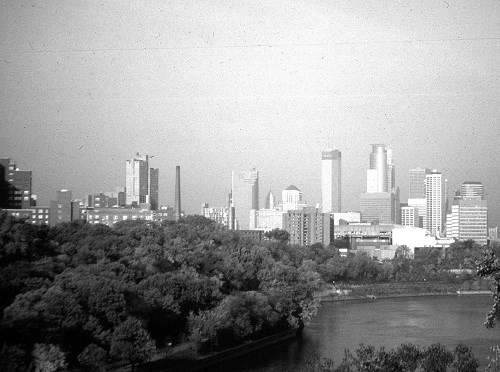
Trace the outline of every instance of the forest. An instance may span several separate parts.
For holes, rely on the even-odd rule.
[[[27,224],[0,211],[0,370],[15,370],[73,368],[99,369],[111,363],[124,360],[133,365],[149,360],[167,347],[183,343],[191,343],[199,354],[213,352],[290,329],[301,329],[309,319],[315,315],[320,305],[319,295],[325,284],[334,281],[361,283],[430,280],[475,280],[475,272],[449,273],[451,268],[474,269],[482,249],[470,241],[455,244],[445,257],[431,251],[411,260],[406,249],[399,250],[394,259],[382,262],[374,261],[365,255],[353,254],[342,258],[334,244],[326,247],[318,243],[306,248],[287,244],[287,234],[281,231],[266,234],[266,241],[257,243],[241,238],[237,233],[201,216],[189,216],[177,222],[165,222],[160,225],[144,221],[121,221],[111,228],[103,225],[92,225],[79,221],[48,227]]]

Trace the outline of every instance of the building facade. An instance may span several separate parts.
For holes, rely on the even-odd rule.
[[[323,212],[328,213],[332,212],[337,213],[342,211],[342,180],[341,157],[341,152],[338,150],[326,150],[322,152],[321,169],[322,206]]]
[[[441,234],[443,233],[445,220],[445,194],[444,179],[442,173],[435,170],[426,175],[426,223],[425,227],[432,235]]]
[[[232,171],[232,183],[230,208],[234,208],[234,217],[230,218],[235,222],[229,227],[238,230],[248,230],[250,223],[250,209],[259,210],[259,175],[257,170],[253,169],[249,171]]]
[[[290,239],[289,243],[292,244],[307,246],[311,245],[315,243],[320,243],[326,246],[333,240],[333,221],[331,218],[329,213],[322,213],[320,209],[314,208],[305,208],[301,210],[294,210],[288,211],[285,215],[284,228],[290,235]]]
[[[202,205],[201,211],[201,215],[216,222],[225,226],[228,226],[229,222],[229,212],[228,207],[209,207],[209,204],[206,203]]]
[[[401,207],[401,225],[415,227],[421,227],[420,224],[420,219],[417,208],[413,206],[403,206],[405,207]]]
[[[250,230],[261,230],[265,232],[270,231],[276,229],[284,229],[285,218],[286,212],[278,209],[262,209],[258,210],[250,210]]]
[[[27,209],[35,205],[34,199],[32,199],[32,170],[21,170],[17,168],[16,164],[12,163],[10,158],[0,158],[0,208],[9,209]]]

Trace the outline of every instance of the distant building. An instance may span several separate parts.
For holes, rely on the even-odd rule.
[[[425,228],[433,235],[442,234],[444,230],[445,216],[445,191],[443,174],[435,170],[426,175],[426,224]]]
[[[474,182],[469,181],[462,183],[462,184],[460,188],[460,197],[464,198],[471,197],[478,197],[483,198],[485,197],[484,192],[484,187],[482,183],[480,182]]]
[[[330,215],[333,220],[334,225],[337,226],[344,223],[361,223],[362,219],[361,218],[361,212],[341,212],[339,213],[330,213]]]
[[[258,210],[250,210],[250,230],[262,230],[266,232],[276,229],[284,229],[284,224],[285,220],[286,212],[281,210],[275,209],[262,209]]]
[[[290,185],[288,188],[282,191],[282,201],[281,206],[283,211],[295,210],[304,208],[306,205],[302,198],[302,192],[294,185]]]
[[[259,210],[259,175],[257,170],[253,169],[250,171],[232,171],[232,187],[230,208],[234,208],[234,226],[230,226],[230,228],[241,230],[248,230],[250,223],[250,209]]]
[[[401,207],[401,225],[408,226],[417,227],[421,227],[420,224],[420,219],[419,215],[418,210],[416,207],[412,206],[404,206],[406,207]]]
[[[313,208],[305,208],[301,210],[294,210],[288,211],[285,215],[284,230],[290,233],[290,244],[294,244],[308,246],[317,243],[321,243],[326,246],[333,240],[333,221],[330,217],[329,213],[322,213],[319,209]]]
[[[49,225],[49,216],[50,206],[36,206],[26,209],[4,209],[10,215],[31,224],[36,225]]]
[[[453,238],[449,238],[437,237],[431,234],[425,229],[417,227],[405,226],[395,226],[392,230],[392,244],[395,245],[408,247],[411,251],[413,256],[417,247],[427,247],[446,248],[455,241]]]
[[[49,224],[53,226],[60,223],[66,222],[70,222],[74,220],[79,219],[80,214],[79,209],[79,205],[77,202],[73,202],[72,197],[72,191],[63,189],[58,191],[56,200],[50,202],[49,219]]]
[[[341,158],[341,152],[338,150],[326,150],[322,152],[321,169],[322,206],[323,212],[326,213],[332,212],[337,213],[342,211],[342,181]]]
[[[408,199],[426,199],[426,175],[430,173],[430,170],[425,168],[417,168],[409,170],[409,194]]]
[[[155,212],[147,209],[127,208],[97,208],[95,209],[89,209],[87,212],[87,222],[91,224],[103,224],[111,227],[116,223],[120,221],[131,220],[138,220],[153,221],[153,215]]]
[[[229,213],[228,207],[209,207],[209,204],[206,203],[202,205],[201,211],[201,215],[216,222],[225,226],[228,226],[229,220],[228,221]]]
[[[26,209],[35,205],[34,199],[32,199],[32,174],[31,170],[21,170],[17,168],[16,164],[12,163],[10,158],[0,158],[0,208],[9,209]]]
[[[488,236],[491,241],[495,241],[499,240],[500,236],[499,233],[499,229],[498,227],[488,228]]]
[[[417,227],[422,227],[426,226],[426,220],[427,202],[426,198],[411,198],[413,199],[408,199],[408,207],[414,207],[417,211],[419,218],[419,224],[415,226]]]
[[[158,208],[159,170],[154,168],[149,168],[149,159],[148,155],[141,156],[138,152],[135,158],[126,161],[126,188],[125,186],[126,205],[145,208],[154,209]]]
[[[275,209],[276,205],[277,207],[277,202],[275,196],[270,189],[266,197],[265,208],[266,209]]]
[[[447,215],[446,224],[446,236],[461,240],[473,239],[476,243],[483,245],[487,243],[488,236],[487,215],[488,213],[487,202],[484,198],[484,191],[481,182],[464,182],[456,196],[451,207],[451,212]]]
[[[368,192],[361,195],[361,213],[363,222],[371,223],[376,222],[380,224],[392,224],[396,206],[394,196],[391,192],[376,192],[368,193]]]

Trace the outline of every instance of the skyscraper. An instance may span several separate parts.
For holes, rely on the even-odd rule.
[[[259,175],[257,170],[253,169],[250,171],[232,171],[231,208],[234,208],[234,223],[232,227],[239,230],[245,230],[249,229],[250,215],[250,209],[259,209]]]
[[[409,187],[408,206],[416,208],[419,216],[419,220],[422,223],[415,226],[422,227],[426,226],[426,208],[427,210],[426,201],[426,174],[430,174],[430,170],[426,168],[416,168],[409,170]]]
[[[265,208],[266,209],[274,209],[276,206],[276,199],[274,195],[270,189],[266,197]]]
[[[149,159],[148,155],[141,156],[138,152],[135,158],[126,161],[126,185],[125,194],[126,204],[132,206],[140,206],[141,204],[145,208],[154,210],[158,209],[159,195],[159,169],[155,168],[149,168]]]
[[[438,234],[443,233],[445,216],[445,194],[444,179],[442,174],[436,170],[434,170],[426,175],[426,221],[425,228],[432,234]]]
[[[174,217],[176,221],[179,221],[181,217],[181,197],[180,176],[180,166],[176,166],[175,190],[175,194],[174,213]]]
[[[469,197],[479,197],[484,198],[484,187],[482,183],[478,182],[466,181],[461,185],[460,190],[460,195],[462,198]]]
[[[341,158],[341,152],[338,150],[326,150],[322,152],[322,159],[321,163],[322,171],[322,208],[324,213],[337,212],[341,212],[342,208],[342,190]]]
[[[367,178],[369,181],[367,184],[367,192],[389,192],[388,181],[388,163],[387,150],[385,144],[372,144],[372,151],[370,154],[370,167]],[[391,160],[392,162],[392,155]]]
[[[290,185],[288,188],[282,191],[282,204],[281,202],[282,210],[285,211],[301,209],[307,205],[303,201],[302,196],[302,192],[294,185]]]
[[[370,154],[370,163],[367,172],[367,185],[366,192],[361,195],[361,208],[362,218],[364,222],[372,222],[376,221],[383,224],[398,223],[400,218],[399,201],[399,190],[395,185],[395,169],[392,150],[387,149],[385,144],[372,144],[372,150]]]
[[[126,201],[127,205],[137,206],[137,205],[149,202],[149,180],[148,155],[140,156],[138,152],[133,160],[126,160]]]

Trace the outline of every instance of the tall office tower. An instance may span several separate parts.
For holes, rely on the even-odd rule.
[[[176,166],[175,190],[175,194],[174,213],[174,217],[176,221],[179,221],[181,217],[181,197],[180,176],[180,166]]]
[[[391,190],[396,188],[395,172],[395,168],[393,156],[393,150],[388,148],[386,149],[387,153],[387,168],[388,186],[388,190]]]
[[[259,175],[257,170],[253,169],[249,171],[232,171],[232,178],[231,205],[234,209],[234,220],[233,229],[242,230],[248,230],[250,221],[250,209],[259,209]]]
[[[328,213],[333,212],[337,213],[342,211],[342,183],[341,160],[341,152],[338,150],[326,150],[322,152],[322,159],[321,163],[322,171],[322,208],[324,213]]]
[[[367,185],[366,192],[361,195],[361,212],[363,221],[371,223],[377,222],[382,224],[397,223],[400,219],[399,196],[399,189],[395,187],[395,171],[392,150],[388,150],[384,144],[372,144],[372,151],[370,154],[370,168],[367,172]]]
[[[387,150],[384,144],[372,144],[372,151],[370,154],[370,168],[367,174],[367,178],[369,181],[367,184],[367,192],[389,192],[388,181],[388,163]]]
[[[426,199],[426,175],[430,173],[430,170],[425,168],[417,168],[409,170],[409,194],[408,199]]]
[[[295,185],[290,185],[288,188],[282,191],[282,210],[285,211],[301,209],[307,205],[303,201],[302,197],[302,193]]]
[[[151,210],[156,210],[158,209],[159,197],[159,169],[157,168],[150,168],[149,171],[149,201]]]
[[[444,228],[445,214],[445,188],[443,174],[434,169],[433,171],[426,175],[426,221],[425,228],[432,234],[441,234]]]
[[[484,187],[482,183],[478,182],[466,181],[461,185],[460,190],[460,195],[462,198],[467,197],[479,197],[484,198]]]
[[[9,209],[25,209],[35,205],[35,201],[32,195],[32,171],[28,170],[19,170],[14,163],[11,163],[11,158],[0,158],[0,208]]]
[[[265,205],[265,209],[274,209],[276,206],[276,199],[274,195],[270,189],[266,197]]]
[[[127,205],[137,206],[140,204],[149,203],[149,180],[148,155],[140,156],[138,152],[133,160],[126,160],[126,201]]]

